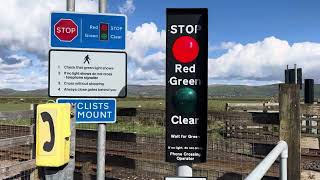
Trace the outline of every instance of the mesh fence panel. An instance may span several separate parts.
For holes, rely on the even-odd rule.
[[[208,115],[208,137],[207,162],[193,165],[194,176],[205,176],[209,179],[227,179],[236,178],[243,179],[265,156],[273,147],[278,140],[277,125],[258,126],[257,124],[252,123],[252,115],[249,113],[227,112],[210,112]],[[176,176],[176,164],[165,162],[165,115],[164,111],[154,110],[139,110],[135,116],[118,116],[116,124],[107,124],[107,174],[109,178],[128,179],[162,179],[166,176]],[[88,162],[84,156],[89,156],[88,151],[94,152],[90,158],[93,168],[92,175],[94,175],[96,144],[96,125],[90,124],[79,124],[77,131],[77,161],[84,163]],[[268,176],[278,176],[278,163],[277,163],[268,171]],[[270,146],[271,149],[265,149],[265,146]]]
[[[258,114],[243,112],[209,112],[208,117],[208,132],[207,163],[193,164],[193,175],[208,177],[209,180],[222,179],[243,179],[248,173],[254,169],[257,165],[275,145],[279,139],[279,125],[269,122],[270,118],[276,119],[279,117],[262,116],[258,118]],[[166,176],[176,176],[176,164],[165,162],[165,112],[158,110],[139,110],[134,116],[118,116],[116,124],[107,124],[107,143],[106,172],[108,178],[121,179],[151,179],[158,180],[162,179]],[[0,179],[35,179],[35,167],[32,161],[32,143],[28,142],[32,129],[32,122],[31,117],[22,114],[4,118],[3,112],[0,122],[0,143],[11,141],[10,146],[0,146]],[[75,179],[86,179],[95,178],[96,168],[96,162],[97,124],[77,124],[76,153],[76,164]],[[319,151],[310,149],[302,149],[302,165],[304,169],[315,170],[319,167]],[[319,117],[308,115],[303,115],[302,122],[302,130],[303,136],[310,136],[318,137],[318,127]],[[279,161],[277,161],[268,172],[266,176],[273,177],[278,177]]]
[[[11,113],[1,112],[0,119],[0,179],[19,179],[24,180],[35,179],[36,177],[34,172],[35,168],[35,164],[32,155],[33,147],[32,124],[32,115],[30,111],[22,111]]]

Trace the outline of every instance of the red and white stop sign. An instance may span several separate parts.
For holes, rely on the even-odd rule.
[[[73,41],[78,35],[78,27],[76,23],[71,19],[60,19],[54,26],[54,34],[60,41],[69,42]]]

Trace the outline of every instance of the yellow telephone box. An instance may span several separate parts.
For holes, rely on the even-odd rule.
[[[70,123],[71,104],[57,104],[54,103],[50,104],[42,104],[37,106],[36,125],[36,166],[53,167],[58,167],[68,163],[70,156],[70,138],[71,134]]]

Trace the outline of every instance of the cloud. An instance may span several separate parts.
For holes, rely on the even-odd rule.
[[[45,88],[47,83],[47,77],[48,76],[44,75],[43,70],[36,66],[32,65],[32,60],[26,56],[20,55],[15,54],[15,55],[0,57],[0,70],[1,74],[0,85],[1,88],[9,88],[23,90],[32,89]],[[24,72],[25,69],[30,69],[31,71],[29,72]],[[33,66],[32,70],[29,66]]]
[[[33,72],[27,76],[19,74],[7,74],[0,80],[0,84],[1,88],[8,88],[18,90],[23,90],[42,89],[47,88],[47,85],[48,77],[44,75],[40,75],[37,73]]]
[[[221,50],[225,50],[228,49],[232,47],[237,43],[234,42],[222,42],[218,45],[211,45],[210,42],[208,48],[209,53],[211,51]]]
[[[22,90],[26,90],[38,88],[47,88],[47,56],[49,48],[49,15],[51,11],[65,11],[67,2],[58,0],[53,1],[43,0],[11,0],[6,2],[6,6],[0,6],[0,73],[5,75],[1,76],[0,84],[0,88],[12,88]],[[97,1],[87,0],[76,0],[76,12],[97,12],[98,8]]]
[[[29,58],[22,56],[16,55],[13,55],[5,57],[5,59],[0,57],[0,71],[2,75],[5,74],[15,74],[19,72],[19,70],[23,69],[23,68],[27,67],[31,64],[31,60]]]
[[[320,67],[320,43],[305,42],[293,43],[291,46],[287,41],[278,39],[274,37],[267,37],[262,41],[246,44],[234,44],[228,48],[226,53],[217,58],[209,59],[209,78],[214,82],[215,80],[219,81],[224,80],[225,82],[230,81],[237,81],[276,82],[283,81],[284,71],[287,64],[291,65],[296,64],[303,69],[304,78],[314,78],[318,83],[320,73],[318,70]]]
[[[122,14],[130,14],[134,13],[134,12],[136,8],[133,2],[133,0],[126,0],[125,3],[118,7],[119,12]]]
[[[223,42],[211,49],[213,51],[217,51],[224,50],[224,52],[216,58],[208,58],[209,78],[209,83],[226,84],[234,84],[257,85],[270,84],[282,82],[284,78],[284,70],[287,64],[292,65],[296,63],[298,66],[303,68],[303,74],[304,78],[313,78],[319,83],[320,72],[318,70],[320,67],[320,43],[301,42],[290,44],[286,41],[271,36],[259,41],[252,43],[244,44],[232,42]],[[127,37],[128,43],[127,49],[130,66],[128,76],[130,84],[164,84],[165,80],[165,31],[157,28],[156,24],[152,23],[145,23],[135,29],[135,31],[129,32]]]
[[[0,6],[0,73],[5,74],[0,81],[0,88],[8,87],[23,90],[47,87],[47,71],[48,65],[47,61],[49,30],[49,11],[65,11],[65,1],[31,0],[26,1],[22,0],[11,0],[6,2],[6,6]],[[286,40],[282,40],[275,37],[268,37],[260,41],[244,44],[233,42],[223,42],[217,45],[210,45],[209,51],[214,52],[220,52],[208,59],[209,67],[209,83],[246,84],[260,84],[279,82],[283,80],[283,71],[287,64],[293,65],[294,63],[303,68],[303,72],[304,78],[314,78],[319,84],[320,70],[320,44],[311,42],[300,42],[289,44]],[[132,31],[128,31],[127,36],[128,72],[128,84],[164,84],[165,80],[165,57],[166,35],[165,30],[159,29],[155,23],[149,22],[140,25]],[[97,12],[98,7],[97,1],[89,0],[76,0],[76,11],[81,12]],[[129,14],[135,11],[133,0],[126,0],[124,4],[119,8],[119,12]]]
[[[157,26],[152,22],[148,23],[145,23],[139,26],[132,32],[128,30],[127,37],[127,53],[129,58],[128,62],[130,67],[133,67],[128,69],[128,74],[132,74],[128,77],[129,79],[129,83],[133,84],[136,83],[149,84],[153,83],[156,84],[163,83],[163,80],[165,72],[165,30],[158,30]]]
[[[11,0],[7,2],[5,6],[0,6],[0,47],[8,49],[12,51],[24,51],[35,54],[41,57],[46,60],[46,55],[49,48],[49,15],[51,11],[65,11],[66,5],[65,1],[29,0],[27,2],[24,0]],[[96,12],[98,8],[97,7],[97,3],[95,1],[87,0],[76,0],[76,10],[82,12]]]

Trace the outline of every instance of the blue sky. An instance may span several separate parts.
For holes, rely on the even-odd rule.
[[[283,70],[287,64],[292,65],[296,63],[303,68],[304,78],[314,78],[319,84],[320,52],[320,10],[320,1],[316,0],[232,0],[151,0],[109,0],[109,12],[127,14],[128,18],[127,48],[128,58],[128,84],[164,84],[165,74],[165,16],[166,8],[208,8],[209,12],[209,84],[232,84],[259,85],[277,83],[283,81]],[[0,81],[0,88],[11,88],[23,90],[43,88],[47,88],[47,77],[48,65],[47,65],[49,17],[50,11],[65,11],[65,0],[10,0],[6,7],[0,6],[0,73],[5,74]],[[76,0],[76,12],[97,12],[97,0]]]
[[[287,40],[291,43],[294,42],[311,41],[320,42],[320,37],[318,33],[320,30],[320,22],[318,19],[320,16],[319,6],[320,8],[320,1],[314,0],[303,1],[299,0],[223,0],[187,0],[183,1],[183,6],[181,6],[181,0],[160,1],[140,0],[134,1],[136,9],[134,13],[129,16],[129,30],[133,30],[138,26],[146,22],[153,22],[157,24],[158,28],[165,29],[165,14],[166,8],[186,7],[190,8],[203,7],[209,9],[209,22],[210,42],[218,44],[223,41],[227,42],[230,41],[242,43],[246,43],[255,42],[269,36],[273,36]],[[117,0],[110,0],[110,7],[111,12],[117,12],[117,7],[111,4]]]

